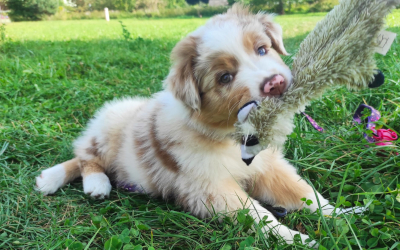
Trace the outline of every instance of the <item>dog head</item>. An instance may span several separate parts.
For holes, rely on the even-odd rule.
[[[281,59],[279,54],[288,55],[283,44],[281,27],[272,21],[273,16],[261,13],[253,15],[246,7],[236,4],[224,14],[215,16],[204,25],[179,42],[173,50],[171,56],[173,64],[165,83],[166,89],[170,91],[188,107],[192,110],[192,118],[206,125],[216,128],[232,128],[237,119],[236,114],[240,107],[251,100],[261,100],[268,96],[280,96],[289,86],[292,80],[291,72]]]

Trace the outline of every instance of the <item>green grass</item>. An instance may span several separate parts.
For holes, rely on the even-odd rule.
[[[219,222],[217,217],[207,220],[199,220],[168,202],[114,189],[109,199],[102,201],[93,200],[83,194],[80,180],[68,185],[52,196],[45,197],[34,191],[34,178],[42,169],[72,158],[71,143],[78,135],[93,114],[104,102],[117,97],[138,95],[147,96],[160,90],[161,82],[168,72],[170,50],[179,39],[206,21],[206,19],[181,19],[135,20],[128,19],[123,21],[133,38],[127,41],[123,38],[120,24],[116,21],[105,22],[101,20],[74,21],[28,22],[6,24],[5,37],[0,43],[0,249],[67,249],[100,249],[107,245],[130,244],[148,249],[244,249],[246,244],[258,249],[305,249],[300,243],[290,247],[269,236],[268,240],[260,234],[247,231],[248,221],[241,219],[237,225],[226,219]],[[305,210],[292,213],[281,221],[288,226],[309,234],[328,249],[400,249],[400,206],[398,193],[393,191],[399,188],[400,157],[394,153],[399,151],[398,144],[389,150],[367,145],[362,136],[363,128],[352,124],[352,115],[359,103],[366,102],[380,110],[383,118],[379,124],[400,132],[400,45],[398,37],[387,56],[376,56],[380,68],[387,77],[385,85],[378,89],[353,92],[343,89],[332,90],[308,108],[307,112],[327,130],[324,134],[318,133],[300,116],[296,119],[296,129],[287,142],[286,156],[299,170],[302,176],[312,182],[316,189],[338,206],[368,205],[370,210],[363,216],[346,216],[339,218],[322,218]],[[283,25],[285,42],[289,52],[294,53],[305,36],[323,16],[307,14],[278,17],[277,21]],[[400,34],[400,10],[388,17],[389,30]]]
[[[210,6],[202,4],[200,5],[192,5],[184,7],[172,8],[163,8],[151,10],[147,9],[140,9],[129,11],[110,11],[109,14],[110,19],[118,19],[141,18],[146,18],[150,17],[155,18],[181,18],[206,17],[210,17],[214,15],[223,13],[227,10],[227,6]],[[75,9],[68,11],[64,10],[59,11],[54,15],[50,16],[46,16],[44,20],[72,20],[95,19],[105,19],[104,9],[89,11],[78,11]]]

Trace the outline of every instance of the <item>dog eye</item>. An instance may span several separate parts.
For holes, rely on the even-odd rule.
[[[266,49],[263,45],[262,47],[259,47],[258,50],[257,49],[259,55],[261,56],[266,55],[268,51]]]
[[[231,74],[227,73],[223,75],[220,77],[220,82],[226,84],[232,81],[233,77]]]

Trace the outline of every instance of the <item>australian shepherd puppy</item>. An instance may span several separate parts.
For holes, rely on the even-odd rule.
[[[268,96],[279,96],[290,86],[292,79],[291,72],[279,56],[287,54],[283,44],[281,27],[272,21],[272,16],[264,13],[254,14],[240,5],[234,5],[226,14],[218,15],[180,41],[172,51],[172,67],[164,82],[164,90],[150,98],[128,98],[110,102],[100,109],[74,144],[75,158],[44,170],[36,179],[37,189],[45,195],[51,194],[81,175],[83,179],[84,193],[99,199],[109,196],[112,187],[108,176],[112,176],[117,183],[136,185],[142,192],[165,198],[173,197],[176,203],[200,218],[208,217],[214,212],[231,212],[247,207],[257,223],[266,215],[271,222],[264,228],[266,232],[272,229],[289,243],[293,241],[294,235],[299,233],[284,226],[265,208],[259,203],[266,203],[292,210],[308,207],[312,212],[318,209],[318,199],[323,209],[323,214],[331,214],[335,208],[298,175],[295,168],[286,161],[279,150],[267,149],[258,154],[249,166],[242,161],[240,147],[231,139],[239,108],[249,101],[259,101]],[[313,201],[311,205],[304,204],[302,197]],[[306,240],[308,236],[300,234],[302,241]],[[291,124],[281,124],[282,128]]]

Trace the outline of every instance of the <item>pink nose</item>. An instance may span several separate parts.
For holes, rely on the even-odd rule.
[[[262,86],[262,91],[265,93],[263,94],[276,95],[280,95],[284,92],[285,88],[285,80],[283,76],[279,75],[276,75],[271,78],[272,79],[268,79],[264,82],[264,86]]]

